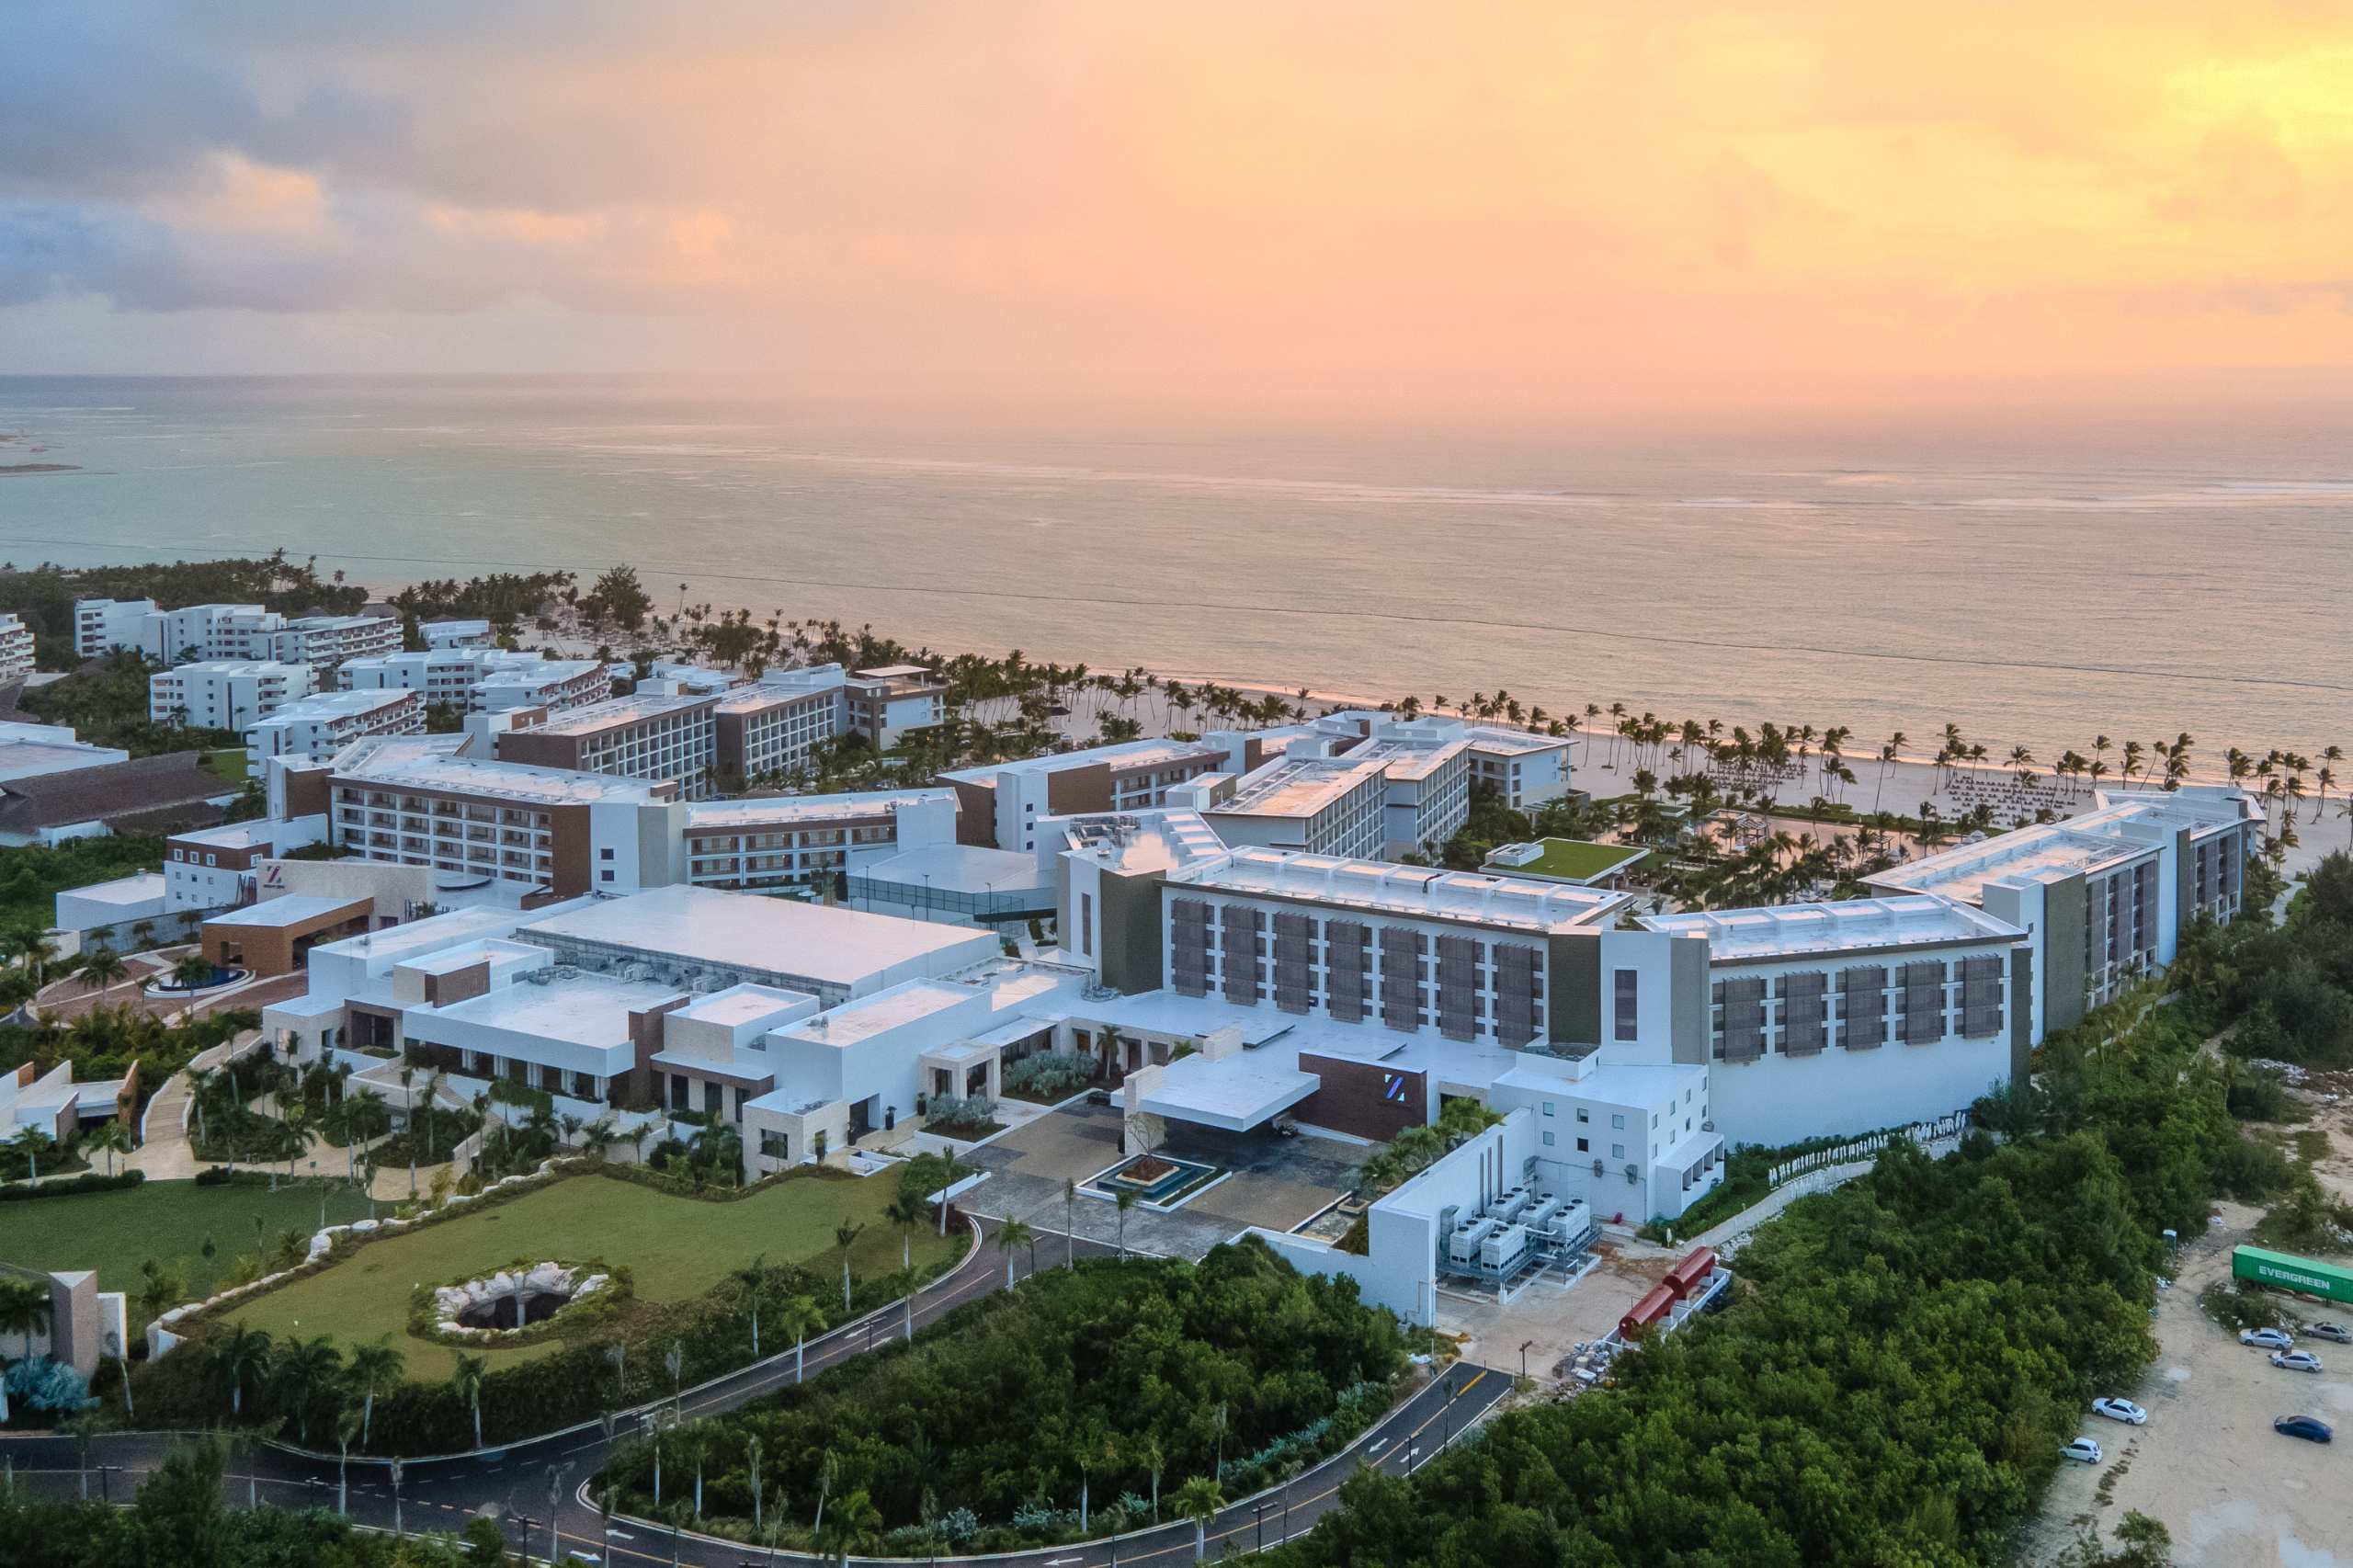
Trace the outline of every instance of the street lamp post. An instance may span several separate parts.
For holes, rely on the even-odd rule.
[[[1519,1348],[1520,1365],[1519,1377],[1524,1381],[1527,1377],[1527,1352],[1533,1343],[1532,1339],[1523,1342]]]

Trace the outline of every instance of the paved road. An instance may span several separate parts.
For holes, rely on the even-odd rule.
[[[457,1531],[476,1513],[494,1512],[515,1549],[548,1558],[552,1518],[563,1553],[585,1552],[615,1564],[680,1563],[725,1568],[743,1563],[811,1563],[813,1557],[762,1550],[643,1523],[618,1520],[608,1535],[601,1515],[583,1498],[584,1483],[602,1466],[608,1445],[600,1427],[545,1437],[479,1457],[406,1462],[396,1495],[385,1463],[354,1458],[348,1469],[347,1511],[356,1521],[376,1528]],[[1361,1460],[1403,1475],[1417,1469],[1510,1389],[1509,1375],[1460,1363],[1378,1425],[1358,1448],[1294,1479],[1258,1506],[1236,1504],[1209,1526],[1211,1556],[1256,1549],[1305,1530],[1331,1506],[1337,1487]],[[896,1303],[807,1343],[804,1358],[810,1377],[917,1329],[1006,1285],[1002,1254],[977,1244],[958,1269],[908,1303]],[[264,1501],[292,1507],[337,1506],[337,1463],[263,1447],[235,1460],[226,1492],[233,1502]],[[1176,1522],[1123,1540],[1033,1551],[992,1560],[1019,1568],[1083,1568],[1117,1563],[1183,1564],[1191,1562],[1192,1527]],[[129,1434],[93,1442],[88,1494],[122,1503],[160,1460],[172,1440],[165,1435]],[[687,1392],[679,1403],[688,1418],[714,1415],[797,1381],[800,1357],[790,1351]],[[12,1437],[0,1441],[20,1483],[57,1495],[74,1494],[83,1484],[71,1438]],[[642,1432],[644,1415],[633,1412],[616,1422],[617,1439]],[[1096,1256],[1110,1253],[1081,1238],[1079,1247]],[[1048,1267],[1061,1247],[1040,1248]]]

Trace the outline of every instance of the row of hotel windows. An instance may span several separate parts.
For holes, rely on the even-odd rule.
[[[1711,1054],[1717,1060],[1739,1064],[1772,1053],[1795,1056],[1816,1054],[1832,1045],[1849,1051],[1876,1049],[1893,1040],[1910,1045],[1934,1044],[1952,1035],[1973,1040],[1998,1037],[2005,1027],[2005,965],[1997,956],[1979,955],[1950,965],[1940,960],[1915,960],[1896,966],[1858,965],[1836,972],[1806,971],[1770,977],[1733,977],[1714,982],[1711,995]]]
[[[1170,987],[1183,995],[1209,995],[1246,1006],[1269,998],[1279,1010],[1302,1015],[1320,1008],[1340,1022],[1377,1021],[1385,1028],[1412,1032],[1433,1023],[1446,1038],[1468,1041],[1488,1034],[1508,1047],[1536,1040],[1544,1013],[1544,962],[1540,948],[1452,934],[1435,937],[1411,927],[1329,919],[1292,911],[1267,912],[1246,904],[1175,898],[1169,904]]]

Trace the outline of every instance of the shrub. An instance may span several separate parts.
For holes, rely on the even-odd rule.
[[[1003,1083],[1006,1092],[1027,1099],[1051,1101],[1065,1098],[1086,1085],[1092,1078],[1092,1068],[1085,1060],[1074,1055],[1041,1051],[1015,1062],[1003,1071]]]
[[[20,1201],[117,1190],[138,1186],[146,1179],[143,1171],[119,1171],[114,1177],[97,1173],[81,1176],[68,1181],[52,1181],[33,1185],[0,1185],[0,1201]]]

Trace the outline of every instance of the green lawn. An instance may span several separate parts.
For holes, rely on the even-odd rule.
[[[194,1295],[209,1283],[200,1246],[208,1235],[217,1244],[213,1272],[224,1275],[238,1256],[256,1251],[255,1219],[272,1244],[286,1228],[300,1228],[307,1234],[318,1228],[323,1191],[329,1223],[368,1217],[367,1200],[346,1186],[282,1186],[278,1191],[239,1186],[199,1187],[188,1181],[167,1181],[119,1191],[0,1205],[0,1260],[45,1270],[97,1269],[100,1290],[136,1291],[142,1264],[151,1258],[179,1274]]]
[[[241,787],[248,781],[246,748],[239,747],[216,750],[206,754],[201,764],[204,767],[228,782]]]
[[[1638,846],[1556,838],[1542,839],[1543,852],[1537,859],[1519,866],[1492,866],[1487,868],[1500,874],[1524,874],[1582,881],[1596,878],[1621,866],[1629,869],[1646,853]]]
[[[852,1251],[852,1268],[859,1278],[898,1270],[902,1239],[881,1212],[897,1190],[896,1178],[887,1174],[856,1181],[794,1178],[731,1203],[670,1196],[633,1183],[587,1174],[567,1179],[484,1210],[365,1245],[320,1273],[256,1299],[233,1317],[275,1335],[331,1333],[347,1346],[390,1335],[407,1357],[410,1376],[427,1381],[446,1378],[455,1368],[449,1348],[407,1335],[408,1306],[415,1284],[444,1282],[517,1260],[602,1261],[631,1267],[638,1299],[656,1302],[686,1300],[708,1292],[733,1268],[761,1254],[778,1263],[816,1260],[821,1271],[839,1267],[832,1232],[844,1216],[867,1227]],[[947,1256],[950,1243],[920,1227],[913,1237],[917,1267]],[[515,1349],[488,1351],[494,1369],[562,1348],[561,1339]]]

